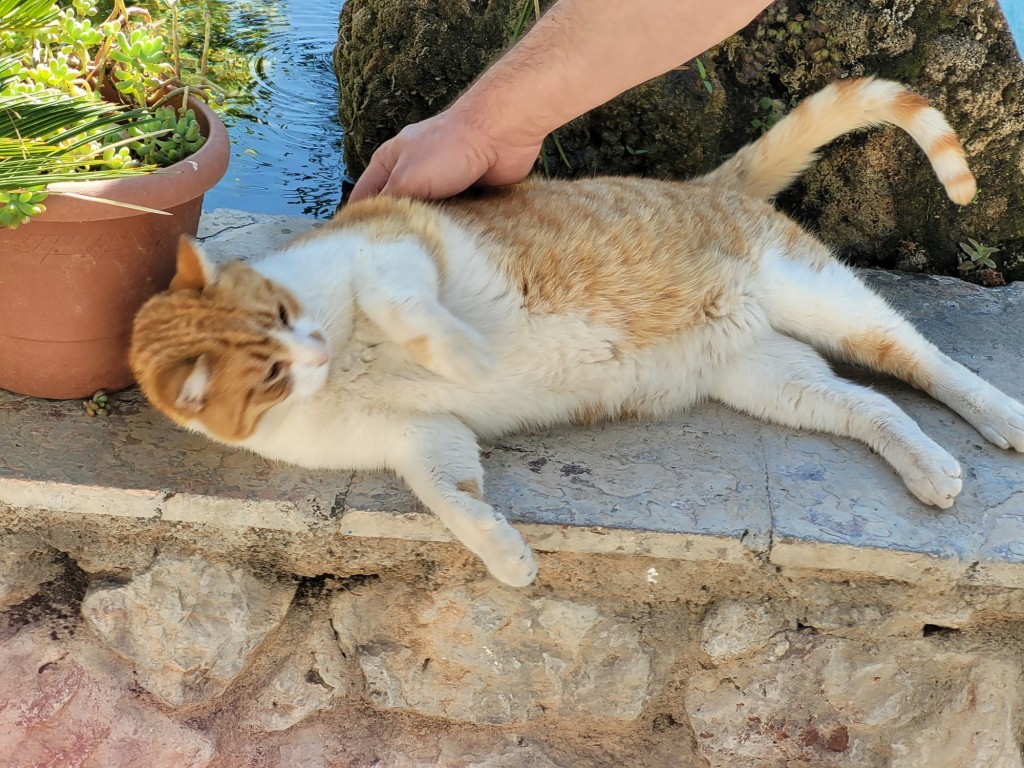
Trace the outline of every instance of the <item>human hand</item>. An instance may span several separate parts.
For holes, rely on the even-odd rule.
[[[492,129],[478,111],[457,104],[435,116],[408,126],[377,149],[364,173],[360,176],[349,198],[349,203],[378,194],[425,199],[439,199],[454,195],[475,184],[498,186],[519,182],[529,174],[539,153],[543,138],[508,135]]]

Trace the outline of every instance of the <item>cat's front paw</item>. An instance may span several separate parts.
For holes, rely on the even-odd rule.
[[[430,334],[418,337],[406,343],[406,348],[418,363],[432,372],[461,385],[474,386],[485,380],[494,368],[494,358],[486,341],[480,334],[467,326],[461,327],[453,325]]]
[[[914,466],[911,470],[902,474],[903,479],[909,490],[924,503],[944,509],[951,507],[962,489],[961,467],[954,458],[936,445],[937,450]]]
[[[520,532],[501,515],[482,502],[473,502],[480,504],[481,512],[478,517],[477,528],[470,537],[463,536],[462,540],[483,562],[490,574],[502,583],[515,587],[525,587],[533,582],[537,574],[537,567],[532,551]]]
[[[515,587],[524,587],[529,585],[536,579],[537,567],[532,551],[515,528],[507,524],[503,528],[493,531],[486,553],[480,553],[481,558],[492,576],[503,583]]]

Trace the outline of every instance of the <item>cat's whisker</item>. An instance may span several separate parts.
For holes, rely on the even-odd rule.
[[[323,314],[316,317],[317,321],[322,327],[327,328],[331,327],[337,319],[343,316],[343,314],[356,300],[358,296],[354,295],[347,302],[339,307],[330,307],[330,314]]]

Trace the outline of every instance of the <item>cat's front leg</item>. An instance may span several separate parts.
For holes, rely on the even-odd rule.
[[[522,536],[506,519],[483,500],[483,474],[476,437],[467,427],[453,417],[436,417],[418,421],[404,427],[389,453],[388,465],[401,476],[421,501],[438,516],[456,538],[481,559],[491,574],[502,583],[517,587],[527,586],[535,579],[537,568],[532,553]]]
[[[393,341],[402,346],[415,361],[432,372],[460,384],[471,386],[480,382],[493,367],[493,357],[483,336],[444,307],[439,298],[440,273],[436,264],[419,244],[407,241],[380,243],[371,251],[361,255],[357,263],[357,300],[361,309]]]

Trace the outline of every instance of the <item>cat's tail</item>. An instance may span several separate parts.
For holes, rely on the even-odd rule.
[[[855,129],[883,124],[892,124],[907,132],[924,151],[950,199],[961,205],[969,203],[976,193],[976,181],[967,164],[963,147],[942,113],[930,106],[926,100],[899,83],[872,78],[860,78],[834,83],[806,99],[758,140],[744,147],[714,171],[698,179],[699,183],[728,188],[751,196],[768,199],[782,192],[817,159],[816,151],[834,139]]]

